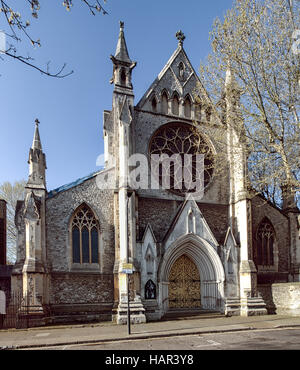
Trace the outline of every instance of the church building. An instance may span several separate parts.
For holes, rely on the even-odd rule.
[[[247,166],[245,150],[229,121],[233,110],[238,108],[234,94],[233,77],[228,69],[222,98],[223,120],[219,122],[207,105],[200,89],[201,83],[183,47],[185,36],[181,31],[177,32],[177,48],[159,74],[139,102],[135,102],[133,85],[136,63],[130,59],[124,35],[124,24],[120,21],[120,30],[115,53],[111,58],[113,74],[111,82],[114,86],[111,109],[103,112],[103,127],[105,166],[99,171],[51,191],[46,190],[46,155],[43,151],[37,119],[32,146],[29,152],[29,171],[25,200],[17,203],[15,220],[18,231],[17,257],[12,274],[12,291],[22,291],[28,302],[28,313],[34,325],[83,320],[113,320],[120,324],[127,323],[127,303],[129,294],[131,322],[138,323],[161,319],[171,312],[216,312],[228,315],[258,315],[271,313],[272,307],[267,284],[299,281],[300,271],[299,211],[288,198],[280,209],[269,203],[260,195],[249,193],[246,176]],[[190,165],[190,177],[184,167],[180,172],[195,181],[196,156],[202,157],[201,193],[198,197],[177,172],[176,159],[183,166],[185,158],[192,158]],[[221,176],[216,170],[221,150],[217,138],[221,134],[227,144],[222,149],[224,171]],[[166,171],[169,176],[170,186],[164,186],[163,176]],[[158,176],[154,182],[150,171],[156,166]],[[162,158],[171,159],[164,168]]]

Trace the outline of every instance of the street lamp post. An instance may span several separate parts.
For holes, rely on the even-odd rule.
[[[130,291],[129,282],[129,273],[127,273],[127,298],[128,296],[127,303],[127,321],[128,335],[132,334],[131,333],[130,316],[130,299],[129,295]]]

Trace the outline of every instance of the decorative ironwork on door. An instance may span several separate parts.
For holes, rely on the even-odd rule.
[[[201,303],[200,277],[198,269],[194,262],[190,258],[185,255],[183,255],[174,262],[169,275],[169,308],[201,308]]]

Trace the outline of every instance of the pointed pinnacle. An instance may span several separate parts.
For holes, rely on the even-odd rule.
[[[35,120],[35,126],[36,124],[35,129],[34,136],[32,145],[32,149],[40,149],[41,151],[42,147],[39,133],[39,129],[38,127],[39,123],[40,123],[38,119]]]
[[[124,22],[120,21],[120,31],[117,45],[115,55],[115,57],[117,60],[131,63],[131,60],[129,56],[127,47],[124,34]]]

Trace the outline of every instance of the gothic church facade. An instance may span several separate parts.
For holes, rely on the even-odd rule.
[[[225,153],[226,174],[220,177],[214,172],[213,165],[218,149],[217,141],[207,130],[214,118],[210,111],[196,102],[195,89],[200,82],[183,47],[184,34],[177,32],[178,45],[172,56],[139,102],[135,105],[132,72],[136,64],[130,59],[124,35],[124,26],[120,22],[120,31],[115,54],[111,59],[113,66],[112,82],[114,87],[111,110],[103,111],[103,129],[105,156],[105,169],[52,191],[46,191],[46,157],[43,152],[37,121],[32,145],[29,154],[29,173],[25,200],[18,202],[15,221],[18,230],[17,257],[12,276],[12,291],[22,291],[29,301],[29,313],[36,324],[77,320],[114,320],[119,324],[127,321],[128,278],[129,282],[131,321],[138,322],[160,319],[170,311],[209,311],[235,315],[267,314],[269,301],[260,288],[261,284],[278,282],[299,281],[300,257],[298,211],[289,204],[285,204],[283,211],[271,205],[258,195],[249,197],[245,176],[246,163],[243,147],[238,145],[237,135],[225,124],[233,105],[230,94],[232,78],[228,71],[224,88],[224,122],[215,125],[217,132],[221,130],[228,143]],[[170,188],[133,187],[126,181],[132,155],[137,153],[148,159],[153,154],[204,154],[204,193],[200,200],[181,190]],[[132,269],[132,274],[125,274],[124,267]],[[240,148],[233,153],[232,144]]]

